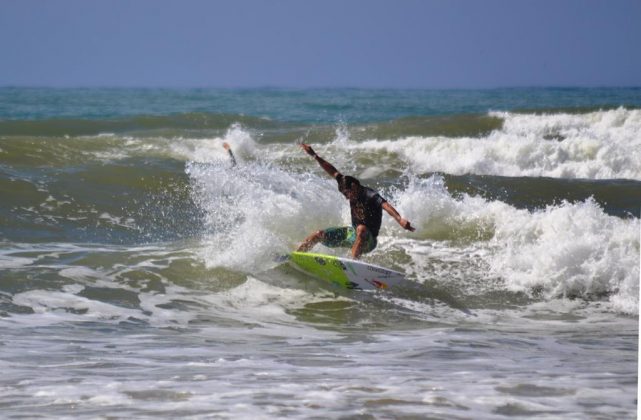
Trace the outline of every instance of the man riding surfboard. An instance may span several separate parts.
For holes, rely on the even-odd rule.
[[[363,185],[354,177],[341,174],[335,167],[322,158],[308,145],[303,143],[301,146],[307,154],[313,157],[326,172],[337,181],[339,190],[350,202],[351,217],[352,225],[345,227],[332,227],[317,231],[308,236],[296,251],[307,252],[319,242],[328,247],[351,247],[352,258],[357,259],[364,253],[371,252],[377,245],[377,240],[382,220],[382,210],[384,210],[405,229],[412,232],[416,230],[407,219],[401,217],[394,207],[390,204],[376,191]]]

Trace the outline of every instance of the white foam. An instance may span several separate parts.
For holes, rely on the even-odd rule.
[[[137,227],[133,218],[123,216],[123,217],[114,216],[106,212],[104,212],[98,216],[98,219],[102,220],[109,224],[129,229],[136,229]]]
[[[101,274],[92,268],[79,266],[72,266],[74,267],[63,268],[59,270],[58,274],[63,277],[78,281],[89,279],[93,280],[101,277]]]
[[[38,319],[35,323],[41,323],[49,318],[47,323],[55,323],[63,321],[87,321],[88,319],[101,320],[124,320],[130,317],[141,317],[140,311],[128,309],[95,300],[90,299],[67,292],[59,292],[43,290],[33,290],[26,292],[20,293],[13,296],[13,303],[20,306],[30,307],[34,312]],[[44,318],[42,315],[48,315]]]
[[[576,115],[568,114],[537,115],[529,114],[491,113],[504,119],[504,126],[483,138],[412,137],[396,140],[372,140],[361,143],[350,143],[349,147],[356,150],[381,150],[399,155],[408,164],[414,173],[441,172],[458,175],[471,173],[482,175],[519,176],[542,176],[564,178],[615,179],[613,178],[641,179],[641,110],[628,110],[621,108],[616,110],[604,111]]]
[[[481,257],[492,276],[502,278],[509,290],[545,295],[547,299],[559,297],[582,297],[590,300],[608,298],[614,310],[626,313],[638,313],[639,250],[639,221],[608,216],[592,199],[581,203],[564,203],[538,211],[519,210],[505,203],[466,195],[455,199],[448,192],[442,177],[436,176],[424,180],[410,175],[406,188],[383,192],[400,212],[416,226],[417,232],[410,235],[385,215],[380,238],[411,238],[418,246],[422,240],[453,241],[457,243],[481,243],[486,253]],[[252,273],[268,267],[274,255],[289,251],[313,230],[350,223],[348,203],[337,191],[334,183],[322,173],[309,175],[292,173],[259,161],[229,170],[229,165],[189,163],[186,170],[193,184],[197,201],[205,212],[207,229],[203,258],[209,267],[220,266]],[[566,129],[565,134],[586,146],[592,140],[588,134],[602,126],[607,133],[610,128],[633,126],[640,114],[635,111],[617,110],[584,115],[548,117]],[[560,143],[536,138],[524,142],[542,148],[559,147],[569,140]],[[545,126],[546,116],[513,116],[515,120]],[[433,139],[427,141],[451,151],[453,138],[443,142]],[[517,124],[513,129],[509,123],[503,132],[515,133],[532,131]],[[495,133],[500,142],[519,143],[524,140]],[[343,140],[345,147],[372,147],[372,141],[361,145]],[[404,139],[398,147],[395,142],[376,142],[377,147],[383,144],[403,150]],[[630,150],[616,149],[635,159]],[[449,157],[451,161],[465,162],[465,159]],[[596,153],[588,165],[598,162]],[[610,148],[597,138],[601,148]],[[496,142],[487,138],[476,142]],[[412,151],[422,147],[416,143]],[[497,165],[505,163],[499,159]]]
[[[515,290],[531,290],[540,289],[549,297],[563,296],[594,297],[611,295],[610,302],[620,311],[634,314],[638,313],[639,269],[639,219],[623,219],[606,215],[594,201],[590,199],[580,203],[566,203],[535,212],[513,211],[511,215],[498,220],[493,242],[498,248],[491,262],[493,271],[506,279],[509,288]]]
[[[0,269],[12,269],[24,267],[31,264],[35,259],[33,258],[20,257],[8,255],[0,254]]]
[[[395,189],[391,195],[391,201],[400,214],[412,222],[418,233],[409,235],[411,237],[438,239],[477,239],[487,236],[494,226],[496,215],[512,209],[509,205],[498,201],[488,201],[482,198],[465,195],[459,200],[452,197],[447,190],[443,177],[437,175],[426,179],[411,177],[408,186],[403,190]],[[388,217],[384,217],[384,232],[388,234],[396,232],[400,229],[394,220]]]
[[[448,194],[441,177],[435,176],[427,180],[413,179],[405,190],[396,190],[392,197],[399,211],[416,225],[418,233],[406,236],[415,239],[404,246],[416,259],[429,259],[431,255],[413,251],[422,245],[420,239],[475,243],[485,250],[477,254],[489,271],[486,275],[503,279],[508,290],[525,292],[529,294],[542,294],[547,300],[559,297],[578,297],[590,300],[608,299],[614,311],[632,314],[638,314],[640,227],[640,219],[623,219],[609,215],[592,199],[576,203],[563,203],[536,211],[520,210],[503,203],[464,195],[458,200]],[[387,217],[382,234],[392,237],[405,236]]]
[[[260,319],[274,321],[278,320],[287,322],[292,320],[292,316],[286,313],[286,310],[295,307],[301,307],[308,303],[319,301],[318,297],[312,295],[301,289],[285,288],[271,285],[249,276],[245,282],[237,287],[203,297],[209,304],[225,312],[226,316],[230,316],[247,321]],[[235,314],[230,314],[230,309],[235,310]]]
[[[182,160],[194,162],[207,163],[212,163],[229,162],[228,152],[223,147],[224,142],[232,145],[234,154],[241,164],[244,159],[253,159],[256,152],[257,145],[250,132],[245,129],[239,124],[233,124],[222,137],[218,137],[209,139],[191,139],[187,138],[175,139],[168,145],[173,156]]]
[[[328,226],[345,223],[338,218],[348,209],[346,203],[331,182],[321,181],[316,177],[292,174],[266,164],[259,163],[247,164],[231,170],[225,165],[208,165],[189,163],[186,170],[193,182],[195,198],[206,214],[206,233],[204,237],[207,244],[204,261],[210,266],[222,266],[246,272],[251,272],[262,267],[280,253],[286,252],[313,230]]]
[[[612,309],[624,313],[638,313],[639,267],[639,221],[608,216],[592,199],[582,203],[564,203],[534,212],[519,210],[502,202],[464,195],[456,199],[449,194],[441,177],[417,178],[409,170],[409,185],[383,193],[401,213],[417,227],[417,233],[409,234],[385,214],[380,240],[408,238],[415,242],[402,246],[408,251],[426,241],[451,241],[468,245],[477,241],[478,258],[491,276],[503,279],[509,290],[543,295],[548,299],[574,296],[589,299],[609,299]],[[302,175],[271,164],[270,160],[285,153],[301,155],[293,146],[258,145],[241,126],[232,126],[223,138],[199,144],[205,148],[191,150],[183,156],[194,159],[185,166],[194,188],[194,198],[204,212],[206,229],[202,257],[208,267],[224,267],[253,274],[270,266],[274,255],[287,252],[296,246],[312,231],[326,227],[349,224],[349,206],[320,168]],[[338,129],[335,142],[316,147],[322,155],[338,143],[350,153],[366,150],[385,150],[400,155],[410,163],[414,172],[443,171],[451,173],[480,173],[505,175],[604,178],[641,178],[641,154],[633,152],[641,147],[641,111],[619,109],[579,115],[560,114],[544,115],[501,114],[505,119],[505,126],[482,139],[413,138],[391,141],[351,142],[344,130]],[[253,157],[232,169],[221,143],[232,139],[235,151],[245,148]],[[554,132],[565,138],[562,142],[544,139]],[[344,170],[340,155],[334,164]]]

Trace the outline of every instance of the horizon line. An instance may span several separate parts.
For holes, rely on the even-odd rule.
[[[523,89],[641,89],[641,85],[583,85],[561,84],[539,85],[520,85],[473,87],[433,87],[425,86],[409,87],[377,86],[352,86],[348,85],[322,86],[253,85],[241,86],[189,85],[87,85],[74,85],[0,84],[0,89],[96,89],[149,89],[184,90],[305,90],[391,90],[401,91],[422,90],[428,91],[447,90],[500,90]]]

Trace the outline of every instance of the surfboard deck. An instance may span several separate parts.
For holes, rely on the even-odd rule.
[[[387,289],[407,285],[411,282],[405,278],[403,273],[357,260],[316,253],[294,252],[288,255],[288,262],[295,268],[307,274],[342,288],[353,290],[368,290]]]

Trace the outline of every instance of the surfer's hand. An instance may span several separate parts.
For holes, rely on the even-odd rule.
[[[316,156],[316,152],[312,149],[312,147],[307,144],[303,143],[300,144],[300,145],[309,156],[315,157]]]
[[[228,143],[226,142],[224,142],[223,145],[224,149],[228,151],[230,150],[230,147]]]
[[[405,229],[414,233],[415,229],[410,223],[407,219],[401,218],[399,224]]]

